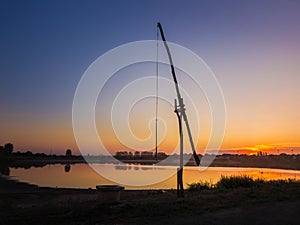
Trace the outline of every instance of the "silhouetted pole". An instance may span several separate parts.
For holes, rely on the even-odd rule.
[[[192,151],[195,161],[198,167],[200,164],[200,160],[196,152],[195,147],[192,136],[187,116],[185,112],[185,106],[182,98],[180,92],[175,72],[175,68],[173,64],[173,60],[172,59],[170,50],[166,41],[162,27],[160,23],[157,23],[157,26],[160,32],[168,57],[171,69],[171,72],[175,86],[175,88],[177,95],[178,105],[176,99],[175,102],[175,112],[178,118],[180,137],[180,165],[177,172],[177,190],[178,196],[183,197],[183,191],[184,193],[183,185],[183,181],[182,177],[183,171],[183,144],[182,125],[182,119],[183,119],[185,123],[188,136]]]
[[[175,100],[175,108],[174,112],[176,113],[178,120],[179,129],[180,143],[180,162],[179,167],[177,170],[177,196],[180,197],[184,197],[183,177],[183,140],[182,123],[182,114],[180,110],[180,108],[177,104],[176,98]]]

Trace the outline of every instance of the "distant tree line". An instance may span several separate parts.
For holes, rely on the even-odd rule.
[[[64,155],[58,155],[54,154],[48,155],[44,153],[34,153],[30,151],[22,152],[18,151],[13,153],[14,147],[12,143],[8,143],[3,146],[0,146],[0,159],[6,159],[9,157],[15,156],[34,157],[42,158],[45,157],[64,157]],[[72,155],[72,151],[71,149],[67,149],[65,155],[65,157],[70,158],[75,156]]]
[[[10,155],[13,151],[14,147],[12,143],[8,143],[3,146],[0,146],[0,156],[5,156]]]
[[[126,151],[117,151],[114,156],[116,159],[125,160],[140,160],[153,159],[155,158],[155,154],[152,153],[154,152],[146,151],[135,151],[134,153]],[[157,156],[158,159],[164,159],[168,156],[163,152],[159,152]]]
[[[23,152],[17,151],[14,152],[14,146],[12,143],[8,143],[3,146],[0,146],[0,174],[5,175],[9,175],[10,171],[9,168],[23,168],[28,169],[32,167],[32,166],[37,167],[42,167],[48,164],[56,164],[58,163],[65,164],[80,162],[84,161],[83,156],[79,155],[72,155],[72,149],[67,149],[64,155],[58,155],[54,154],[48,155],[44,153],[34,153],[30,151]],[[67,170],[70,170],[69,165]]]
[[[0,174],[7,175],[9,175],[10,171],[9,169],[9,165],[12,161],[12,157],[11,156],[14,148],[13,144],[9,143],[8,143],[3,146],[0,146]]]

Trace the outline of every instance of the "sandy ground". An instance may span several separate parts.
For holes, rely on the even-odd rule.
[[[299,225],[300,219],[300,200],[296,201],[288,201],[272,203],[268,203],[257,206],[254,206],[242,208],[237,207],[223,210],[218,210],[211,212],[198,215],[179,217],[175,219],[159,218],[155,221],[151,221],[150,223],[142,223],[145,224],[164,224],[168,225],[174,224],[197,225],[195,224],[216,225],[258,225]],[[136,223],[139,224],[139,221]]]
[[[103,204],[99,198],[97,190],[79,189],[63,189],[43,188],[5,179],[0,178],[0,225],[19,224],[48,224],[77,225],[81,224],[106,225],[161,224],[171,225],[182,224],[192,225],[197,224],[215,225],[228,224],[233,225],[237,224],[254,225],[266,224],[277,225],[287,224],[294,225],[299,224],[300,218],[300,184],[283,186],[270,186],[259,188],[246,188],[233,190],[215,191],[186,192],[185,198],[177,198],[175,191],[123,191],[121,194],[121,200],[117,203],[107,203]]]

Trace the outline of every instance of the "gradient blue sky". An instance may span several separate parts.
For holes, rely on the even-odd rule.
[[[0,79],[1,83],[0,94],[0,145],[10,141],[19,149],[23,150],[64,152],[67,147],[77,148],[73,137],[71,116],[73,96],[78,82],[86,69],[96,58],[107,51],[124,43],[141,40],[156,39],[156,24],[159,20],[163,24],[168,40],[182,45],[190,49],[202,57],[215,73],[223,89],[228,111],[228,126],[223,149],[244,148],[260,145],[273,146],[270,148],[295,149],[300,145],[300,92],[299,88],[300,54],[300,1],[189,1],[12,1],[1,0],[0,5]]]

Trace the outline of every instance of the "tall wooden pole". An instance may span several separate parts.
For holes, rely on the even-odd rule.
[[[197,166],[201,165],[200,164],[200,160],[196,152],[195,146],[193,140],[191,132],[189,125],[187,116],[185,112],[185,106],[182,98],[180,92],[175,72],[175,68],[173,64],[173,59],[172,61],[171,53],[166,40],[164,34],[162,27],[160,23],[157,23],[157,26],[160,31],[161,37],[163,41],[169,60],[171,69],[171,73],[173,78],[177,95],[178,105],[176,99],[175,100],[175,110],[174,110],[178,118],[179,129],[180,137],[180,163],[179,167],[177,171],[177,193],[179,197],[184,197],[183,180],[183,142],[182,123],[182,119],[184,120],[186,127],[189,140],[192,150],[193,155]]]

